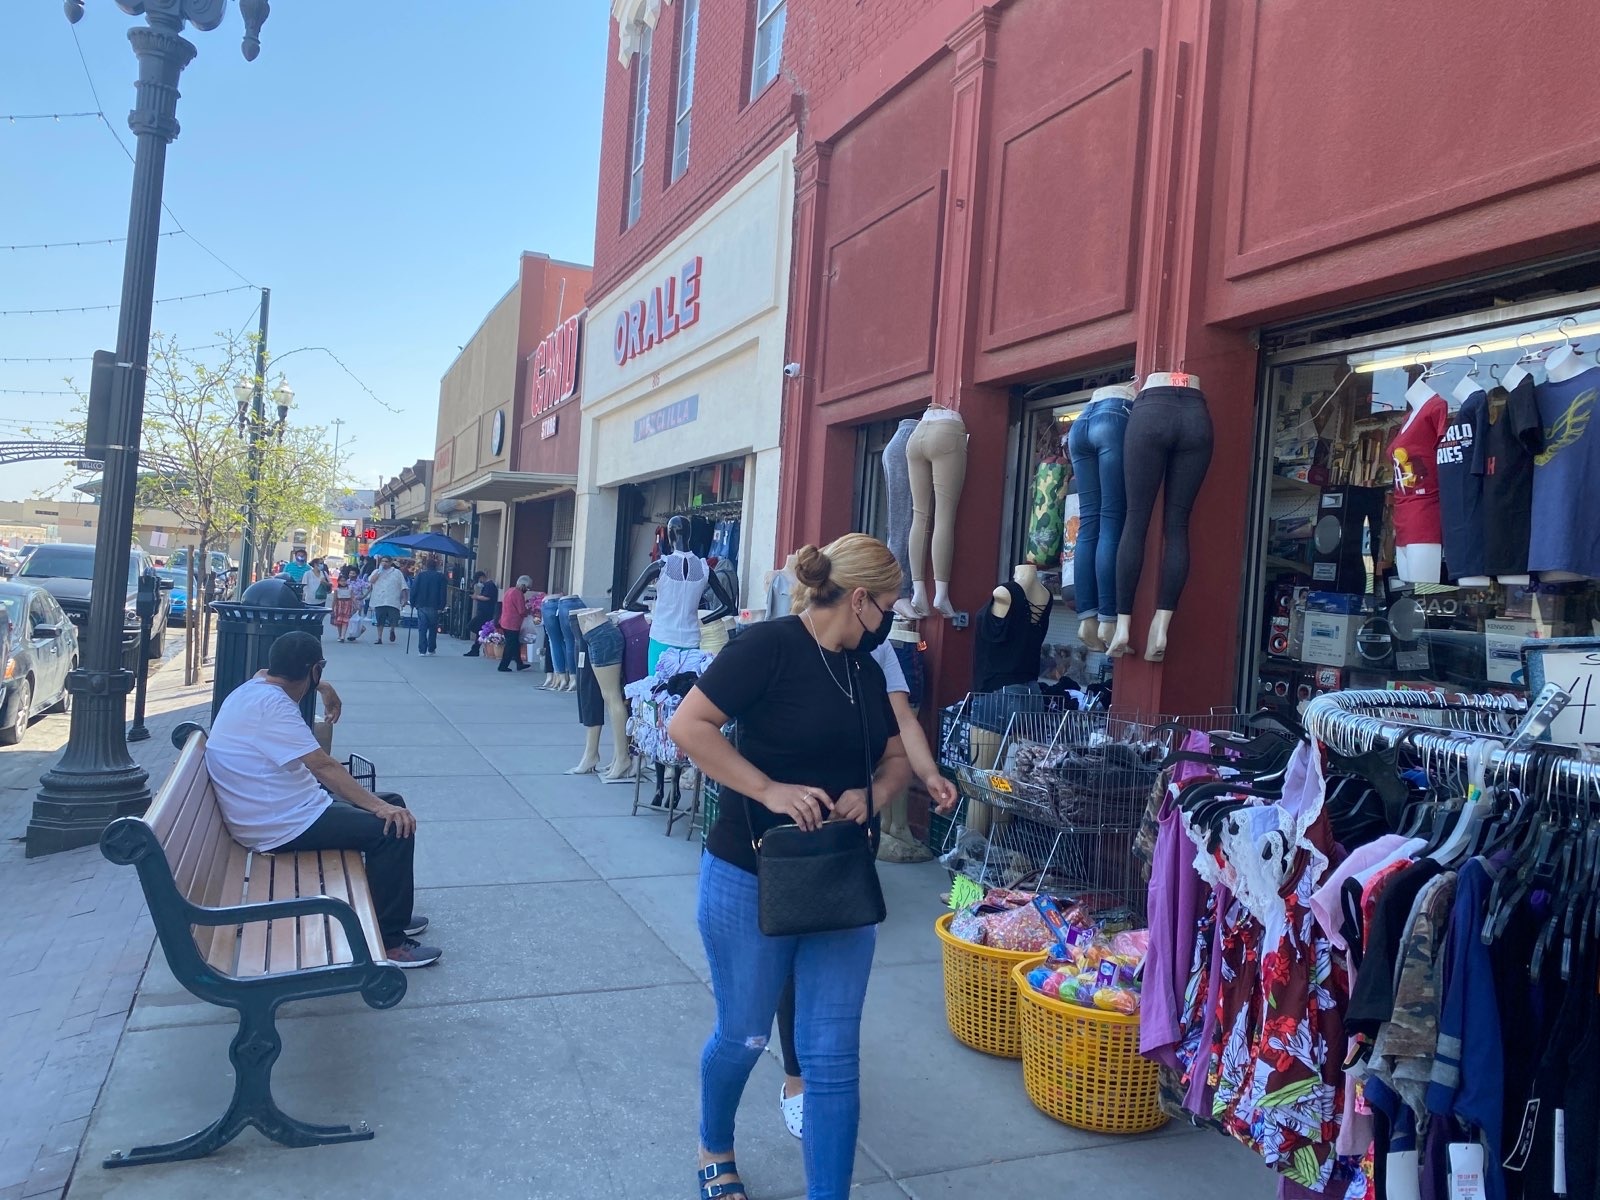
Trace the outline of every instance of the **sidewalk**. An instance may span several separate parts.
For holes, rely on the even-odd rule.
[[[70,725],[67,716],[51,715],[34,722],[21,746],[0,751],[0,910],[7,915],[0,934],[0,1200],[60,1196],[68,1180],[88,1118],[103,1083],[152,945],[153,933],[134,872],[114,866],[93,846],[27,861],[22,840],[41,775],[59,758]],[[129,747],[157,787],[176,755],[169,731],[184,719],[208,719],[210,684],[184,688],[181,649],[150,675],[146,723],[152,738]]]
[[[565,775],[583,745],[573,697],[539,693],[531,673],[503,678],[447,640],[426,662],[396,646],[329,642],[327,676],[345,700],[334,753],[364,752],[378,764],[380,787],[401,791],[418,816],[418,905],[447,955],[438,967],[409,974],[410,992],[397,1010],[374,1013],[351,996],[287,1007],[279,1024],[286,1045],[275,1074],[275,1095],[288,1113],[313,1122],[367,1121],[378,1133],[374,1141],[308,1150],[281,1150],[250,1131],[206,1161],[115,1171],[98,1166],[111,1151],[183,1135],[215,1119],[229,1096],[230,1013],[198,1002],[176,985],[158,955],[141,985],[68,1192],[73,1199],[323,1195],[674,1198],[693,1196],[698,1056],[713,1015],[694,917],[698,841],[663,837],[659,815],[628,816],[633,789]],[[1121,1197],[1264,1200],[1275,1193],[1270,1175],[1225,1139],[1170,1128],[1137,1141],[1080,1134],[1036,1113],[1022,1090],[1019,1065],[967,1051],[946,1032],[934,920],[944,876],[937,866],[884,866],[890,918],[882,929],[865,1022],[863,1108],[856,1194],[867,1200],[1023,1194],[1089,1180]],[[741,1116],[740,1158],[753,1197],[802,1196],[801,1154],[776,1111],[781,1069],[769,1055],[756,1070]]]

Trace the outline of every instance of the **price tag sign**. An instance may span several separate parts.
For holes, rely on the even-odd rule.
[[[949,895],[949,906],[955,912],[980,902],[983,896],[983,890],[979,885],[967,877],[958,875],[953,881]]]
[[[1600,639],[1590,638],[1530,640],[1523,645],[1522,654],[1530,694],[1537,695],[1550,683],[1568,695],[1568,703],[1552,719],[1544,740],[1562,745],[1579,746],[1600,744]]]

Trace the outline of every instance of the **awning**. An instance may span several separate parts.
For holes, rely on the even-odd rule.
[[[576,490],[577,475],[516,471],[490,471],[464,484],[446,489],[437,495],[439,500],[460,500],[472,502],[496,502],[507,503],[548,498],[567,492]]]

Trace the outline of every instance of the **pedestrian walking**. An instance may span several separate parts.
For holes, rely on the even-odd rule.
[[[404,575],[394,566],[389,558],[384,557],[379,560],[379,567],[371,576],[369,598],[377,628],[377,641],[381,644],[385,627],[389,632],[389,642],[395,642],[401,609],[407,602],[407,585]]]
[[[332,600],[330,620],[338,634],[337,641],[345,642],[350,622],[356,608],[355,593],[352,585],[353,573],[351,567],[345,566],[340,569],[338,580],[332,592]]]
[[[483,626],[496,619],[499,595],[498,588],[485,571],[480,570],[475,573],[472,594],[472,612],[470,638],[471,643],[464,656],[475,657],[480,655],[481,645],[478,638]]]
[[[668,729],[674,743],[722,788],[718,816],[708,835],[700,873],[698,923],[710,966],[717,1023],[702,1052],[699,1187],[703,1200],[744,1193],[734,1153],[734,1118],[745,1085],[770,1036],[779,999],[792,975],[795,991],[795,1042],[805,1075],[804,1150],[809,1200],[843,1200],[850,1192],[860,1112],[859,1064],[860,1022],[876,939],[871,908],[881,920],[881,899],[854,892],[817,900],[821,911],[850,910],[850,927],[777,935],[761,931],[756,842],[780,824],[815,832],[827,821],[869,822],[878,796],[893,797],[910,782],[911,773],[881,667],[860,649],[888,632],[902,574],[889,547],[863,534],[848,534],[821,550],[809,545],[796,556],[796,614],[750,626],[718,653],[680,706]],[[721,731],[732,720],[738,721],[738,748]],[[865,889],[866,880],[842,873]]]
[[[503,652],[498,671],[503,672],[511,670],[514,663],[517,671],[527,669],[520,656],[520,634],[522,622],[528,611],[526,600],[527,593],[533,588],[530,576],[524,575],[518,578],[515,585],[507,590],[502,601],[498,627],[504,638]]]
[[[429,555],[422,559],[420,568],[411,582],[410,593],[417,624],[419,657],[437,653],[437,634],[439,614],[446,601],[446,578]]]

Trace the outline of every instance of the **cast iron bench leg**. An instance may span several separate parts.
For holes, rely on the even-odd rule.
[[[372,1139],[375,1132],[364,1126],[310,1124],[291,1117],[278,1108],[271,1095],[271,1070],[281,1051],[281,1040],[275,1028],[275,1002],[267,1001],[240,1010],[240,1026],[228,1052],[235,1071],[234,1095],[227,1111],[219,1120],[202,1130],[174,1142],[138,1147],[103,1160],[106,1168],[170,1162],[207,1156],[224,1146],[248,1126],[254,1126],[267,1137],[288,1147],[304,1147]]]

